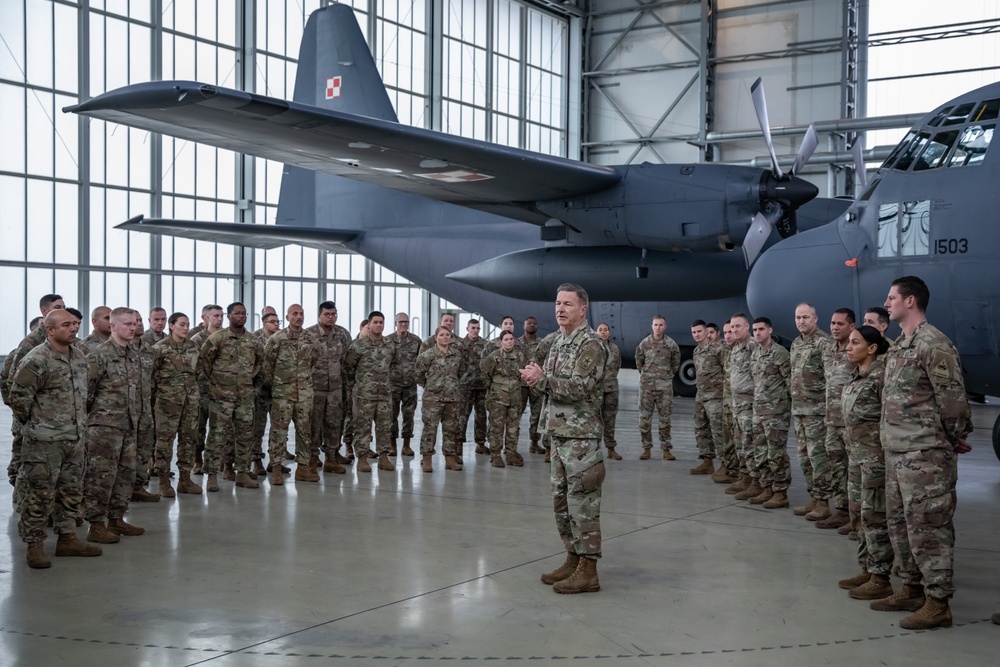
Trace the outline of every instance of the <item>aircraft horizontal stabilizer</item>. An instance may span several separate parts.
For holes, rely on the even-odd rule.
[[[266,225],[158,219],[148,219],[140,215],[116,226],[116,228],[153,234],[186,238],[194,240],[223,243],[263,249],[271,249],[290,244],[297,244],[325,251],[343,251],[342,243],[352,240],[357,236],[357,232],[307,227],[294,227],[282,225]]]
[[[473,208],[518,202],[530,211],[532,202],[566,198],[603,190],[619,182],[621,174],[609,168],[404,125],[392,122],[190,81],[162,81],[122,87],[63,110],[194,141]],[[521,219],[545,221],[538,214]]]

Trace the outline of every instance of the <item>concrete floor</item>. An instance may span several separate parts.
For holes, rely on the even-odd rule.
[[[610,463],[603,504],[604,557],[600,563],[601,593],[560,596],[538,581],[538,574],[560,564],[563,556],[550,509],[548,471],[540,455],[525,454],[526,467],[495,469],[466,446],[464,472],[446,472],[439,454],[434,474],[420,473],[417,459],[402,459],[395,473],[324,475],[322,482],[245,491],[223,481],[222,492],[133,506],[129,520],[148,529],[146,535],[106,546],[102,558],[58,558],[49,570],[28,570],[13,514],[7,523],[8,541],[0,549],[0,665],[315,665],[475,663],[500,660],[573,665],[996,665],[1000,631],[988,618],[1000,608],[1000,467],[987,440],[999,408],[975,405],[974,451],[961,458],[957,526],[955,628],[913,633],[897,627],[904,614],[874,612],[836,587],[837,579],[856,574],[855,543],[782,510],[768,511],[735,501],[707,478],[687,474],[695,462],[690,399],[675,401],[674,440],[678,461],[640,461],[634,384],[624,389],[618,435],[625,461]],[[9,410],[0,415],[0,451],[9,452]],[[793,504],[806,501],[798,469],[791,491]],[[0,507],[10,507],[10,486],[0,484]]]

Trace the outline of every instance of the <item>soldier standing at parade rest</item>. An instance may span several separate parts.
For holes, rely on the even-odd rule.
[[[88,374],[86,356],[74,345],[80,321],[65,310],[56,309],[46,315],[43,326],[48,339],[27,353],[11,381],[10,404],[17,423],[22,424],[21,463],[18,475],[24,491],[20,509],[22,539],[28,544],[27,563],[31,568],[46,568],[52,565],[44,550],[46,520],[52,515],[54,529],[58,536],[55,556],[100,556],[102,548],[82,543],[75,533],[76,521],[82,502],[85,455],[84,447]]]
[[[345,361],[346,374],[353,399],[354,435],[354,447],[357,460],[357,472],[371,472],[367,457],[371,444],[372,424],[374,421],[376,444],[378,451],[378,466],[380,470],[393,471],[396,465],[389,459],[391,428],[391,391],[390,378],[397,362],[397,349],[395,344],[382,335],[384,327],[384,314],[374,310],[369,316],[369,332],[355,341],[348,350]]]
[[[489,411],[490,434],[489,438],[491,462],[494,467],[506,467],[500,453],[505,452],[507,464],[518,467],[523,466],[523,459],[517,451],[520,417],[522,410],[520,391],[521,384],[520,371],[525,365],[525,359],[522,351],[515,349],[515,338],[512,332],[504,331],[500,336],[500,348],[489,353],[480,363],[480,374],[487,393],[487,404]]]
[[[258,477],[266,476],[267,472],[263,464],[264,453],[262,444],[266,429],[268,416],[271,410],[272,399],[270,386],[262,381],[257,389],[254,407],[254,432],[253,445],[251,453],[252,465],[252,473]],[[262,327],[253,333],[259,340],[262,347],[280,328],[280,320],[272,306],[265,306],[261,315]],[[277,461],[278,467],[283,468],[282,461]]]
[[[736,499],[745,500],[758,494],[763,490],[752,485],[753,479],[750,475],[750,468],[753,464],[752,454],[753,450],[753,397],[754,385],[751,367],[753,351],[756,345],[750,335],[750,321],[744,313],[735,313],[730,320],[730,327],[733,343],[730,349],[727,371],[732,399],[733,427],[733,438],[738,461],[739,479],[724,490],[727,495],[734,495]]]
[[[414,418],[417,405],[417,386],[415,374],[416,360],[420,353],[421,339],[409,331],[410,319],[408,313],[400,312],[395,317],[395,331],[388,338],[397,345],[398,359],[391,381],[392,387],[392,419],[390,456],[397,456],[397,439],[401,434],[403,441],[402,452],[403,456],[415,456],[411,446],[411,440],[413,436]],[[398,421],[402,417],[402,426],[401,431]]]
[[[557,593],[579,593],[600,591],[600,584],[596,565],[601,553],[600,503],[605,470],[600,442],[603,430],[600,413],[601,385],[605,372],[605,350],[585,319],[590,302],[586,291],[578,285],[566,283],[559,287],[556,299],[555,315],[560,328],[559,334],[548,353],[543,368],[532,362],[520,373],[531,388],[543,395],[543,430],[552,437],[551,474],[553,503],[557,528],[567,552],[566,561],[558,568],[541,576],[542,583],[551,584]]]
[[[529,453],[544,453],[544,449],[539,444],[540,436],[538,432],[538,426],[540,411],[541,397],[530,391],[526,384],[521,382],[522,402],[521,414],[530,406],[529,427],[530,442]],[[530,316],[523,321],[523,335],[517,339],[521,346],[526,361],[533,359],[540,340],[537,334],[538,326],[536,317]]]
[[[177,465],[180,475],[176,493],[201,494],[203,489],[191,479],[197,437],[199,392],[197,381],[199,354],[198,346],[188,339],[189,319],[185,314],[177,312],[169,317],[170,332],[168,337],[153,346],[152,383],[155,395],[154,406],[156,439],[154,451],[154,468],[159,478],[159,492],[164,497],[173,498],[176,494],[170,483],[169,472],[173,455],[173,442],[177,438]]]
[[[424,472],[432,472],[432,458],[439,423],[441,427],[442,448],[446,462],[446,470],[462,471],[462,463],[457,454],[462,443],[462,437],[459,431],[463,406],[461,383],[466,373],[466,356],[460,346],[451,344],[452,334],[447,328],[440,326],[435,331],[436,345],[420,354],[416,364],[417,383],[424,387],[421,410],[423,428],[420,446],[422,456],[421,467]]]
[[[464,406],[460,412],[458,426],[459,447],[457,453],[458,462],[462,462],[462,446],[466,438],[469,418],[475,411],[473,436],[476,445],[475,454],[486,454],[490,452],[486,445],[487,434],[486,389],[480,374],[480,366],[482,359],[496,348],[480,336],[481,325],[478,320],[472,318],[467,325],[467,336],[459,342],[465,358],[465,374],[461,382],[461,390],[464,395]]]
[[[195,461],[192,473],[198,475],[203,473],[203,454],[207,437],[207,427],[209,416],[209,380],[200,369],[197,374],[199,390],[198,437],[196,444]],[[203,307],[202,312],[202,324],[197,328],[189,332],[188,339],[196,345],[200,352],[207,338],[222,327],[223,315],[222,307],[215,304],[210,304]]]
[[[155,445],[155,433],[153,415],[152,369],[153,355],[152,345],[144,337],[144,329],[141,316],[138,310],[133,309],[136,323],[132,344],[137,351],[140,364],[140,408],[139,427],[137,433],[136,478],[131,500],[137,502],[158,502],[161,495],[151,493],[145,488],[149,481]]]
[[[885,305],[892,321],[898,324],[903,332],[887,354],[880,431],[886,458],[886,507],[889,535],[898,563],[904,586],[890,597],[870,603],[873,610],[916,612],[900,621],[900,627],[913,630],[952,626],[949,600],[954,593],[953,575],[957,470],[957,453],[970,451],[966,439],[972,428],[971,413],[966,395],[959,356],[951,340],[925,320],[930,293],[926,285],[919,277],[907,276],[893,280]]]
[[[787,489],[790,483],[790,462],[787,453],[787,442],[790,413],[789,379],[790,371],[789,355],[786,349],[772,340],[772,322],[767,317],[759,317],[754,320],[753,329],[754,339],[757,345],[752,356],[751,370],[754,381],[753,414],[754,462],[757,484],[762,491],[757,495],[749,498],[750,504],[762,504],[765,509],[776,509],[788,507]]]
[[[732,395],[730,380],[728,371],[731,348],[735,341],[732,332],[731,323],[728,319],[723,326],[723,342],[722,360],[723,366],[722,389],[722,438],[721,449],[717,448],[717,454],[720,459],[720,467],[711,477],[714,483],[731,485],[739,479],[739,462],[736,452],[733,424]]]
[[[656,315],[652,321],[652,333],[641,341],[635,352],[636,366],[640,376],[639,401],[639,429],[643,452],[640,456],[640,460],[649,460],[652,444],[652,423],[654,410],[658,413],[659,423],[659,437],[663,460],[676,460],[672,452],[671,430],[673,387],[673,378],[680,366],[680,351],[676,343],[669,337],[665,335],[666,323],[664,316]]]
[[[725,345],[709,338],[709,330],[703,320],[695,320],[692,324],[691,332],[696,345],[692,356],[696,371],[696,384],[697,388],[694,417],[696,443],[701,461],[700,465],[688,471],[693,475],[712,475],[716,472],[714,468],[714,459],[721,456],[723,445],[722,420],[723,378],[725,374]]]
[[[621,365],[621,353],[616,343],[611,340],[609,326],[605,323],[600,323],[597,328],[597,334],[603,345],[607,359],[603,384],[601,411],[603,430],[603,439],[607,452],[607,459],[622,460],[621,455],[616,451],[617,443],[615,436],[617,415],[619,406],[619,386],[618,375]]]
[[[842,529],[845,536],[849,530],[850,519],[847,495],[847,454],[844,423],[841,406],[842,391],[853,371],[853,366],[847,358],[846,347],[850,332],[856,327],[854,310],[847,308],[839,308],[831,316],[830,333],[831,341],[824,349],[824,370],[826,401],[825,434],[825,448],[831,471],[834,511],[829,518],[817,521],[816,527],[826,529]]]
[[[344,362],[347,351],[352,342],[348,330],[337,324],[338,312],[334,301],[323,301],[319,306],[318,323],[306,329],[318,339],[320,355],[313,373],[313,383],[314,399],[312,416],[311,445],[312,450],[310,460],[319,458],[320,450],[325,454],[324,472],[335,472],[338,465],[351,463],[353,455],[348,447],[349,456],[342,456],[339,451],[345,422],[345,399]],[[280,461],[269,462],[269,467],[280,465]]]
[[[884,362],[879,358],[890,348],[878,329],[864,325],[850,333],[847,351],[848,357],[855,366],[851,379],[842,392],[842,407],[845,420],[849,462],[848,479],[849,506],[852,530],[856,533],[859,543],[857,554],[861,571],[860,575],[837,582],[854,599],[873,600],[887,597],[893,593],[889,577],[895,556],[888,535],[885,499],[885,459],[880,436],[881,405],[884,382]]]
[[[88,336],[78,343],[78,348],[88,355],[98,346],[107,341],[110,337],[110,318],[111,308],[104,305],[93,308],[91,318],[92,331]]]
[[[149,327],[142,336],[145,342],[151,346],[164,339],[169,335],[165,331],[167,323],[167,314],[164,308],[155,305],[150,311],[148,319]]]

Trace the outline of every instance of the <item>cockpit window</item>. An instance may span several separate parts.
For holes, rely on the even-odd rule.
[[[946,131],[937,133],[928,143],[915,162],[913,167],[913,171],[919,171],[933,169],[942,166],[945,157],[948,153],[958,136],[958,130]]]
[[[929,124],[927,125],[935,127],[939,126],[944,119],[947,118],[952,107],[946,107],[937,113],[933,119],[927,123]]]
[[[976,166],[982,163],[994,133],[995,123],[981,125],[971,125],[963,130],[959,139],[955,150],[948,163],[949,167],[960,166]]]
[[[970,119],[971,122],[980,122],[994,120],[1000,117],[1000,99],[986,101],[981,103]]]
[[[911,131],[910,131],[898,145],[893,150],[889,156],[880,167],[881,170],[889,167],[894,163],[901,153],[912,141],[917,134]]]
[[[964,123],[975,105],[975,103],[965,103],[954,108],[948,115],[941,125],[945,126],[961,124]]]
[[[922,153],[930,138],[929,134],[925,132],[921,132],[917,136],[902,152],[898,160],[894,165],[894,169],[905,171],[910,167],[916,157]]]

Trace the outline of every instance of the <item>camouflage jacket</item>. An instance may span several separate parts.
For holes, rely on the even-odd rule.
[[[842,413],[845,419],[845,432],[848,442],[873,447],[881,448],[880,430],[881,408],[885,366],[881,359],[875,359],[867,370],[863,371],[858,367],[854,368],[851,378],[842,393]]]
[[[791,346],[791,398],[793,415],[824,415],[826,411],[826,387],[823,356],[824,350],[829,345],[830,337],[818,327],[813,333],[808,336],[801,334],[794,339]]]
[[[704,344],[696,345],[692,356],[696,373],[697,399],[702,400],[718,400],[723,398],[724,384],[724,378],[726,374],[726,348],[724,344],[717,341],[705,341]]]
[[[188,337],[189,340],[193,338],[196,335],[207,329],[207,328],[203,322],[201,322],[190,329]]]
[[[390,378],[397,361],[397,348],[395,344],[383,336],[377,342],[369,336],[354,341],[348,350],[345,362],[346,374],[349,386],[355,397],[364,400],[391,400],[391,391]],[[418,356],[417,373],[417,380],[420,381],[419,362]]]
[[[93,350],[88,356],[88,426],[108,426],[123,430],[138,429],[141,412],[141,369],[138,351],[131,345],[119,345],[113,338]]]
[[[262,372],[264,385],[270,387],[270,393],[273,398],[293,400],[313,400],[313,371],[322,353],[322,349],[314,334],[307,330],[302,330],[296,333],[286,327],[273,334],[267,341],[263,351]]]
[[[442,402],[457,402],[463,400],[464,393],[461,382],[466,374],[466,358],[459,346],[449,345],[446,353],[435,347],[421,353],[418,357],[416,365],[416,375],[418,384],[424,387],[423,400]]]
[[[433,334],[425,339],[421,342],[420,353],[424,352],[435,347],[436,347],[436,339]],[[456,342],[460,343],[464,343],[464,338],[454,333],[453,334],[449,345],[455,344]]]
[[[480,361],[479,369],[483,386],[488,390],[487,401],[492,404],[506,406],[521,406],[521,386],[520,371],[526,364],[523,349],[513,349],[508,352],[501,349],[494,350]]]
[[[731,353],[731,348],[724,344],[722,357],[723,363],[723,409],[732,409],[732,387],[729,372],[729,368]]]
[[[151,329],[144,331],[140,338],[143,342],[151,347],[168,337],[168,335],[165,331],[158,334]]]
[[[543,368],[544,375],[533,390],[543,395],[539,430],[553,437],[580,439],[599,439],[603,432],[601,409],[603,394],[600,390],[605,371],[606,355],[600,339],[585,321],[569,334],[558,333],[547,355]]]
[[[315,391],[328,392],[335,392],[342,389],[345,383],[345,372],[344,363],[348,350],[352,344],[352,340],[348,331],[343,327],[336,325],[329,331],[323,329],[320,325],[316,324],[305,329],[315,336],[319,344],[320,355],[313,372],[313,387]]]
[[[728,374],[732,395],[732,411],[736,413],[752,409],[753,404],[754,382],[751,367],[753,353],[757,345],[750,337],[744,340],[736,343],[729,350]]]
[[[83,440],[87,421],[87,392],[88,368],[86,356],[74,346],[70,346],[67,356],[57,352],[46,342],[27,352],[11,382],[11,408],[15,417],[22,426],[21,433],[25,438],[46,442],[66,440]]]
[[[841,401],[843,388],[850,379],[854,366],[847,358],[846,347],[840,350],[836,341],[830,337],[829,343],[824,346],[823,357],[826,405],[826,425],[842,429],[844,425],[844,420],[841,408]]]
[[[11,350],[5,357],[3,366],[0,372],[0,394],[2,394],[2,400],[5,405],[10,405],[9,394],[8,377],[12,375],[13,362],[15,350]]]
[[[557,330],[545,336],[535,348],[534,357],[526,359],[529,363],[533,361],[540,366],[544,366],[548,354],[555,342],[562,333]]]
[[[81,350],[85,355],[89,355],[98,347],[108,340],[100,337],[100,335],[95,331],[82,340],[77,344]]]
[[[199,359],[199,347],[187,338],[178,343],[168,336],[153,346],[153,364],[152,371],[153,385],[156,392],[168,392],[172,395],[177,394],[196,397],[198,392],[197,379],[197,371]]]
[[[673,386],[672,381],[680,365],[680,354],[679,347],[670,337],[665,335],[660,341],[656,341],[651,334],[638,344],[635,354],[636,366],[640,376],[640,390],[655,390],[672,391]]]
[[[752,355],[751,370],[754,382],[753,409],[755,415],[778,416],[788,417],[790,413],[790,397],[789,390],[790,362],[788,350],[773,341],[766,349],[757,344]]]
[[[255,394],[255,382],[262,368],[262,347],[259,339],[248,332],[238,335],[233,334],[230,327],[225,327],[209,336],[202,347],[200,354],[200,361],[202,370],[209,382],[209,395],[212,399],[229,402],[237,402],[248,395]]]
[[[526,363],[534,358],[537,349],[542,339],[536,334],[535,338],[531,340],[527,340],[524,335],[516,339],[516,345],[520,345]],[[522,381],[522,387],[527,387],[526,383]]]
[[[952,448],[973,430],[970,407],[967,400],[959,355],[951,341],[932,325],[922,322],[909,337],[901,335],[886,354],[885,379],[882,398],[881,434],[884,450],[897,452],[936,448]]]
[[[621,352],[617,345],[612,341],[604,342],[602,339],[602,345],[605,350],[607,360],[605,368],[605,373],[603,383],[603,393],[617,393],[619,390],[619,383],[618,376],[621,365]]]
[[[18,366],[27,353],[47,340],[47,334],[44,327],[40,325],[29,333],[19,344],[15,350],[9,354],[4,366],[7,370],[6,374],[0,381],[4,386],[4,393],[9,395],[10,388]]]
[[[422,342],[419,337],[409,332],[401,335],[396,331],[385,337],[397,345],[397,363],[390,379],[391,385],[395,388],[408,388],[416,385],[416,360],[419,355]]]
[[[140,415],[139,428],[150,428],[153,424],[153,415],[152,410],[153,402],[152,368],[154,355],[151,344],[146,343],[141,336],[139,341],[134,340],[130,343],[138,355],[140,370],[139,392],[140,398]]]
[[[475,341],[466,336],[462,342],[463,349],[465,356],[465,375],[462,380],[464,388],[468,390],[482,390],[486,388],[480,372],[481,362],[491,353],[500,348],[480,336]]]
[[[206,328],[202,327],[202,329],[196,333],[190,332],[187,340],[192,342],[198,350],[200,355],[208,338],[209,334]],[[199,364],[196,373],[196,378],[199,390],[202,396],[206,397],[210,394],[209,381],[201,365],[199,359]]]

